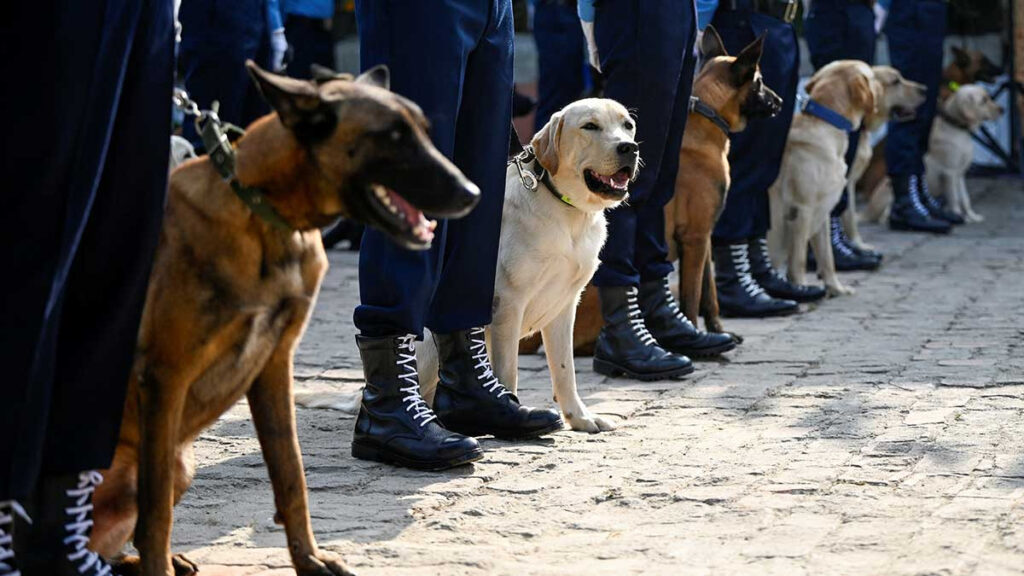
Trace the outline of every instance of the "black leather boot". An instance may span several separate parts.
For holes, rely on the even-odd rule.
[[[965,221],[963,217],[951,211],[945,209],[937,198],[930,193],[927,186],[927,179],[922,175],[913,176],[917,181],[916,191],[922,203],[930,216],[934,219],[948,222],[953,225],[963,225]]]
[[[734,349],[736,344],[732,336],[728,334],[703,332],[698,330],[683,313],[669,287],[668,278],[642,283],[639,288],[639,303],[646,327],[661,347],[670,352],[691,357],[702,357],[715,356]]]
[[[894,198],[890,212],[889,223],[890,229],[900,231],[927,232],[939,234],[948,234],[951,229],[951,224],[947,221],[933,218],[921,201],[918,191],[918,179],[916,175],[907,176],[891,175],[890,179],[892,184]]]
[[[596,372],[610,376],[624,375],[642,381],[653,381],[679,377],[693,372],[694,368],[691,360],[685,356],[674,354],[662,348],[648,330],[645,324],[638,300],[638,289],[634,287],[599,287],[599,293],[602,313],[605,323],[601,330],[595,345],[593,365]]]
[[[749,247],[747,243],[714,246],[712,251],[720,312],[726,316],[755,318],[786,315],[796,313],[799,307],[797,302],[787,299],[774,298],[765,291],[752,276],[750,270]]]
[[[25,576],[105,576],[111,573],[111,567],[96,553],[87,548],[93,525],[93,494],[103,480],[102,475],[95,470],[74,474],[42,476],[30,501],[25,503],[25,511],[31,523],[19,516],[15,517],[15,528],[14,549],[21,572]]]
[[[823,287],[811,285],[799,285],[790,283],[774,266],[769,255],[766,241],[764,237],[757,237],[750,240],[748,246],[751,274],[754,279],[771,297],[803,303],[817,301],[825,297],[826,292]]]
[[[28,518],[18,504],[12,501],[0,502],[0,576],[21,576],[16,560],[13,542],[14,522],[14,514],[20,514],[24,519]]]
[[[413,335],[373,338],[356,336],[366,381],[352,444],[352,455],[357,458],[390,463],[422,470],[441,470],[473,462],[482,458],[483,452],[476,439],[444,429],[420,394]]]
[[[519,439],[539,437],[564,428],[560,414],[553,410],[526,407],[520,404],[518,398],[501,384],[493,373],[485,343],[485,329],[481,327],[449,334],[433,334],[439,357],[439,380],[434,398],[433,407],[443,425],[448,429],[472,436],[490,435],[505,439]]]
[[[842,228],[841,219],[837,217],[831,217],[831,243],[836,271],[855,271],[859,270],[870,271],[876,270],[880,267],[882,259],[880,255],[874,256],[868,251],[860,251],[851,245]]]

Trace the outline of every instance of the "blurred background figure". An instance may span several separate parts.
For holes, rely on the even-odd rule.
[[[335,5],[334,0],[280,0],[287,43],[292,50],[287,69],[289,75],[296,78],[311,78],[311,64],[317,64],[331,69],[335,69],[333,24]]]
[[[893,189],[893,202],[890,214],[889,225],[891,229],[949,234],[952,224],[963,224],[963,219],[943,209],[932,195],[926,191],[924,160],[942,81],[943,49],[947,20],[947,2],[943,0],[892,0],[885,26],[891,64],[907,79],[923,83],[927,88],[926,100],[917,110],[915,118],[905,122],[889,122],[885,152],[886,163]]]
[[[233,0],[229,2],[214,0],[182,0],[179,17],[182,27],[178,66],[185,88],[201,108],[209,108],[215,99],[221,105],[217,113],[221,119],[244,128],[255,119],[270,112],[251,79],[243,64],[249,58],[264,68],[279,72],[284,69],[287,43],[278,0]],[[184,135],[200,152],[204,149],[192,121],[185,121],[183,128]]]

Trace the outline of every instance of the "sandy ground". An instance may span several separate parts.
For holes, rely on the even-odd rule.
[[[895,575],[1024,574],[1024,320],[1024,197],[1019,180],[971,182],[986,223],[958,229],[949,237],[893,234],[877,226],[865,226],[866,237],[887,253],[880,273],[843,275],[858,294],[821,303],[794,317],[759,321],[728,320],[727,327],[746,336],[747,342],[723,362],[704,363],[685,381],[645,384],[605,378],[592,372],[589,358],[576,361],[583,398],[595,411],[618,418],[620,429],[594,436],[565,430],[539,442],[513,443],[484,439],[487,457],[477,465],[442,473],[422,473],[354,460],[349,454],[353,417],[337,410],[300,408],[298,414],[315,530],[321,546],[342,553],[361,574],[379,575],[866,574]],[[273,523],[272,494],[245,404],[228,413],[197,442],[198,477],[177,510],[173,547],[203,565],[203,574],[291,574],[283,530]],[[297,357],[300,399],[351,402],[362,383],[350,314],[357,300],[356,257],[336,251],[317,309]],[[550,385],[542,356],[522,359],[521,395],[527,403],[551,405]]]

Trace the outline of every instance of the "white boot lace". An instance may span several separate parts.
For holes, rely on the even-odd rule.
[[[919,181],[917,175],[911,175],[908,180],[909,186],[909,196],[915,211],[919,213],[922,216],[928,217],[929,213],[927,209],[923,204],[920,196],[921,192],[919,185]]]
[[[650,346],[656,345],[656,341],[647,328],[638,302],[638,287],[627,287],[627,311],[632,330],[645,346]]]
[[[926,206],[926,208],[930,208],[935,210],[939,210],[942,208],[937,198],[931,194],[928,188],[926,179],[919,176],[915,176],[918,185],[917,187],[920,199]]]
[[[666,277],[663,286],[665,295],[667,299],[668,307],[670,311],[678,320],[687,325],[692,327],[692,323],[690,321],[680,309],[678,302],[672,293]]]
[[[414,344],[415,335],[409,334],[398,338],[398,365],[403,367],[405,372],[398,377],[408,385],[399,389],[406,394],[402,399],[406,405],[406,412],[413,412],[413,419],[418,420],[421,427],[436,419],[436,416],[420,394],[420,387],[417,370]]]
[[[72,549],[67,553],[67,559],[72,563],[78,563],[78,570],[80,574],[90,573],[94,576],[106,576],[110,574],[112,568],[102,560],[97,553],[88,549],[89,533],[93,525],[91,514],[93,509],[92,496],[96,489],[103,481],[102,475],[97,471],[80,472],[77,488],[66,490],[66,495],[75,501],[75,505],[65,508],[65,514],[72,520],[64,525],[67,535],[63,541],[65,545],[71,545]]]
[[[847,257],[854,257],[855,255],[849,245],[846,237],[842,229],[840,219],[837,217],[832,217],[831,222],[831,237],[833,249],[837,250]]]
[[[778,269],[774,265],[767,248],[767,242],[765,238],[760,238],[757,240],[758,250],[760,255],[770,275],[774,276],[774,277],[784,281],[786,280]]]
[[[480,370],[479,379],[481,385],[492,394],[497,394],[498,398],[511,394],[499,381],[494,373],[486,350],[485,331],[483,327],[472,328],[468,331],[470,344],[469,347],[473,353],[472,358],[476,361],[475,368]]]
[[[30,524],[30,519],[21,506],[17,502],[11,501],[6,502],[0,502],[0,576],[20,576],[21,572],[14,569],[13,563],[14,557],[12,528],[14,520],[13,514],[17,514]]]
[[[731,254],[737,275],[738,281],[748,295],[753,298],[765,293],[764,289],[755,281],[751,273],[751,266],[749,258],[748,245],[744,243],[730,245]],[[770,270],[773,269],[769,260],[767,263]],[[766,249],[763,256],[767,257]]]

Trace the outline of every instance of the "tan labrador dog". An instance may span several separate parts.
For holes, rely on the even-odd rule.
[[[971,135],[983,122],[995,120],[1002,116],[1003,110],[990,96],[982,86],[966,84],[939,105],[939,111],[930,135],[928,152],[925,157],[926,172],[929,190],[932,194],[945,196],[948,209],[961,216],[968,222],[981,222],[985,218],[973,210],[965,181],[965,174],[973,161],[974,145]]]
[[[787,265],[789,281],[798,284],[805,283],[807,248],[809,242],[818,262],[819,274],[824,282],[830,296],[852,294],[853,290],[841,284],[836,272],[830,241],[831,230],[829,213],[838,200],[845,185],[847,168],[845,157],[849,143],[848,132],[814,115],[805,112],[796,115],[789,133],[779,177],[770,189],[771,228],[767,240],[773,261]],[[859,127],[866,116],[876,112],[876,102],[883,97],[882,88],[870,67],[862,61],[840,60],[829,64],[819,70],[806,86],[810,99],[842,117],[853,127]]]
[[[514,394],[517,388],[519,340],[540,331],[546,352],[555,399],[571,429],[593,433],[616,428],[614,422],[590,412],[579,397],[574,367],[573,334],[579,296],[599,265],[598,255],[607,237],[604,210],[615,207],[626,198],[629,184],[638,171],[639,159],[634,120],[620,103],[606,99],[582,99],[557,112],[531,141],[535,160],[510,163],[507,174],[496,280],[493,321],[486,334],[496,376]],[[438,378],[436,352],[431,338],[416,349],[424,398],[432,400]],[[540,175],[533,190],[530,177]]]
[[[856,185],[872,162],[874,150],[870,144],[870,133],[878,129],[888,121],[908,121],[915,117],[917,108],[925,101],[926,86],[922,84],[905,79],[899,71],[890,66],[877,65],[872,67],[875,77],[882,89],[882,97],[877,99],[875,111],[866,115],[863,122],[863,128],[859,137],[857,152],[853,165],[850,169],[846,186],[849,202],[848,209],[842,214],[842,226],[852,245],[862,249],[873,248],[863,241],[858,226],[856,204]]]

